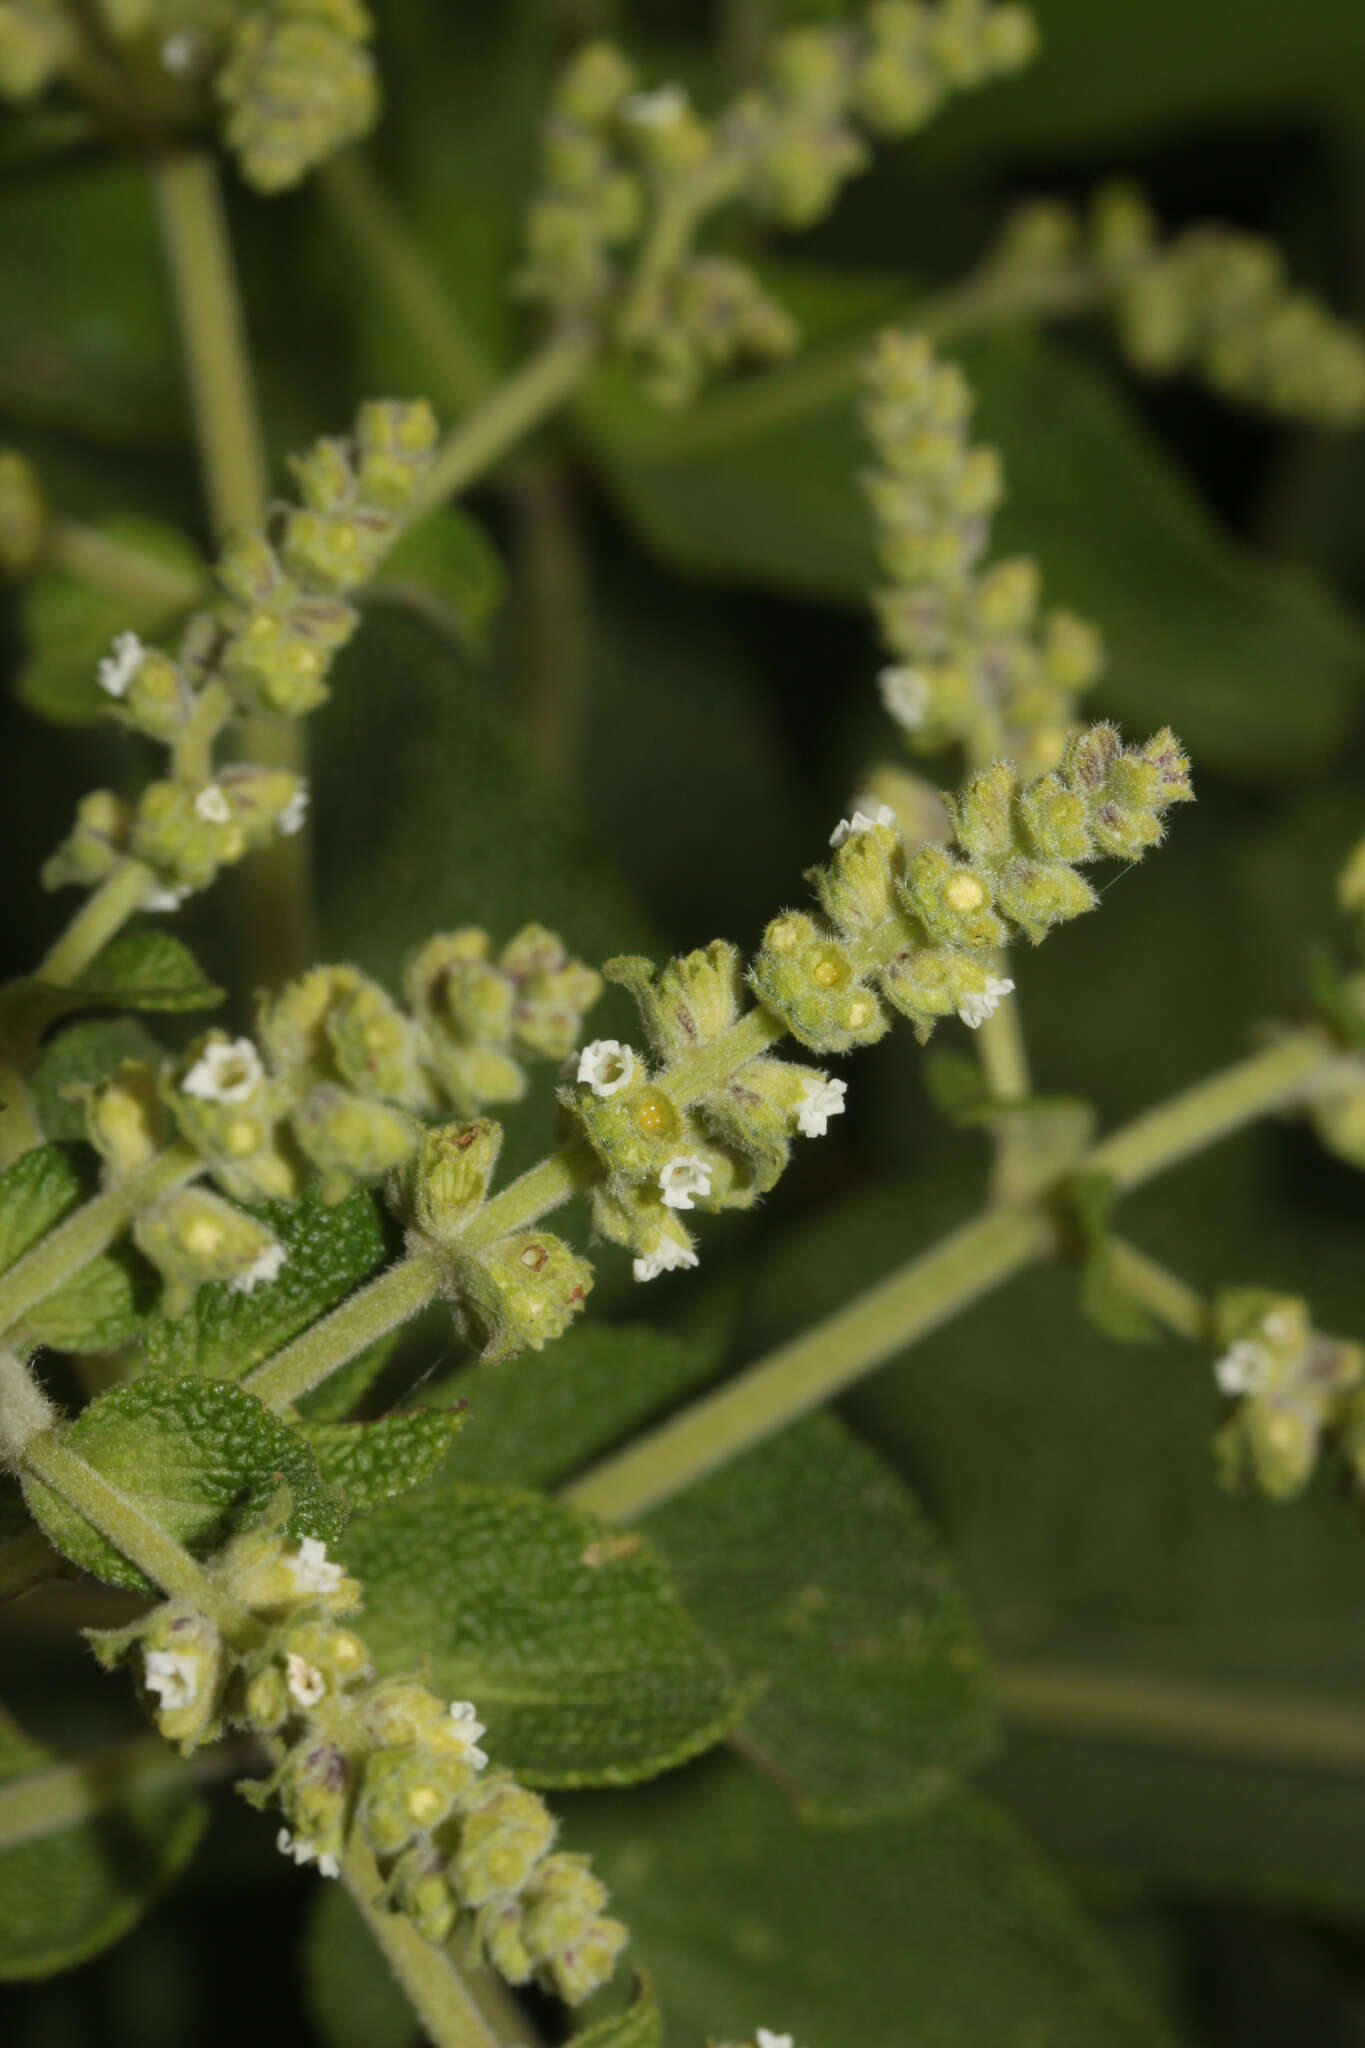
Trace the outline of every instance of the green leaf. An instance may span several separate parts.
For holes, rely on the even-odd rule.
[[[506,594],[507,574],[501,557],[482,525],[460,507],[449,507],[408,529],[385,558],[379,576],[367,587],[366,602],[405,605],[472,653],[481,656],[487,652],[491,623]]]
[[[1168,2041],[1056,1882],[1002,1816],[976,1796],[960,1791],[913,1824],[877,1824],[846,1835],[804,1828],[778,1790],[734,1760],[714,1760],[629,1796],[567,1801],[567,1836],[574,1847],[589,1850],[633,1936],[632,1954],[651,1971],[665,2011],[668,2048],[689,2048],[716,2032],[733,2041],[751,2037],[759,2025],[792,2032],[803,2048],[977,2048],[991,2042],[1045,2042],[1051,2048],[1157,2048]]]
[[[1358,711],[1365,672],[1365,634],[1344,607],[1306,573],[1254,558],[1222,533],[1176,464],[1148,437],[1112,379],[1039,336],[976,338],[955,350],[980,394],[979,433],[1002,449],[1010,494],[996,534],[999,553],[1032,553],[1043,567],[1049,597],[1091,616],[1104,630],[1110,661],[1100,700],[1139,730],[1171,721],[1198,760],[1239,775],[1274,780],[1307,774],[1334,753]],[[804,355],[794,365],[705,399],[682,420],[648,425],[610,380],[598,384],[584,414],[595,456],[623,508],[652,548],[684,571],[858,603],[876,578],[870,519],[855,478],[866,458],[853,403],[859,360],[875,329],[855,341],[843,336]]]
[[[12,1982],[43,1978],[86,1961],[122,1938],[190,1861],[209,1818],[204,1801],[184,1785],[164,1784],[139,1790],[90,1819],[0,1849],[0,1981]],[[7,1715],[0,1711],[0,1786],[42,1770],[55,1761],[51,1752],[29,1739]]]
[[[975,1766],[993,1745],[985,1661],[952,1567],[901,1479],[832,1415],[809,1419],[743,1456],[646,1519],[645,1527],[673,1568],[682,1594],[711,1639],[757,1688],[743,1731],[746,1752],[758,1755],[808,1819],[844,1824],[917,1814],[947,1794],[956,1775]]]
[[[46,1045],[28,1079],[29,1092],[43,1130],[54,1140],[77,1140],[85,1137],[85,1119],[80,1100],[69,1097],[66,1090],[97,1086],[113,1075],[125,1060],[142,1060],[158,1066],[167,1054],[141,1023],[128,1016],[74,1023],[55,1034]]]
[[[160,1294],[160,1276],[127,1244],[95,1257],[59,1289],[46,1297],[23,1318],[23,1338],[67,1352],[105,1352],[120,1349],[139,1335]]]
[[[326,2048],[412,2048],[418,2038],[419,2023],[410,2002],[391,1973],[350,1896],[341,1884],[319,1884],[309,1910],[301,1954],[303,1992],[309,2016]]]
[[[346,1563],[366,1587],[366,1637],[380,1671],[408,1669],[429,1655],[432,1685],[449,1696],[473,1698],[490,1726],[490,1754],[529,1782],[542,1785],[628,1783],[662,1772],[721,1739],[743,1706],[725,1667],[697,1633],[661,1563],[641,1537],[623,1534],[542,1497],[509,1489],[456,1484],[403,1499],[355,1520],[347,1531]]]
[[[0,1271],[12,1265],[26,1250],[80,1204],[93,1189],[94,1177],[87,1163],[79,1160],[60,1146],[51,1143],[23,1154],[0,1173]]]
[[[74,984],[74,990],[91,1004],[144,1011],[176,1011],[212,1008],[222,1001],[225,992],[209,981],[187,948],[177,938],[153,928],[119,934],[98,953]]]
[[[290,1532],[334,1541],[345,1519],[335,1499],[325,1488],[312,1453],[302,1439],[241,1388],[214,1380],[148,1378],[116,1387],[90,1404],[64,1430],[64,1442],[134,1501],[170,1535],[198,1555],[207,1555],[260,1516],[283,1483],[290,1487],[293,1503]],[[73,1562],[110,1583],[145,1592],[155,1591],[139,1570],[45,1485],[28,1476],[23,1483],[28,1504],[50,1540]]]
[[[287,1253],[278,1280],[245,1294],[226,1283],[201,1286],[190,1309],[181,1317],[159,1320],[145,1334],[147,1368],[158,1374],[199,1375],[225,1380],[238,1380],[342,1300],[383,1262],[387,1250],[383,1224],[373,1195],[359,1189],[335,1207],[326,1207],[313,1191],[294,1204],[267,1204],[251,1210],[270,1228]]]
[[[603,2019],[572,2036],[569,2048],[663,2048],[663,2019],[648,1976],[637,1978],[635,1992],[629,2007],[624,2012]]]
[[[65,725],[91,724],[106,717],[110,701],[96,681],[97,665],[118,633],[132,629],[149,642],[170,638],[193,606],[203,568],[196,550],[175,527],[137,515],[118,514],[98,522],[98,530],[145,560],[148,568],[173,571],[167,592],[129,588],[115,591],[92,583],[64,568],[52,567],[37,575],[22,595],[20,610],[28,657],[18,673],[17,688],[21,703],[43,717]],[[186,597],[174,595],[176,578],[186,584]]]
[[[464,1412],[422,1409],[369,1422],[305,1422],[298,1431],[313,1452],[324,1480],[341,1489],[352,1511],[371,1509],[424,1483],[440,1468],[466,1419]]]

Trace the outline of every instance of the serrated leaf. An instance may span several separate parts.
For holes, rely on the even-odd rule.
[[[489,1726],[489,1753],[528,1782],[543,1785],[628,1783],[659,1773],[721,1739],[742,1711],[742,1698],[723,1664],[698,1633],[656,1553],[639,1535],[625,1535],[543,1497],[513,1489],[454,1484],[397,1501],[353,1522],[347,1532],[346,1563],[366,1587],[366,1637],[380,1670],[404,1670],[430,1656],[432,1685],[454,1698],[473,1698]]]
[[[207,1808],[197,1794],[183,1785],[164,1784],[138,1790],[89,1819],[0,1849],[0,1982],[15,1982],[45,1977],[88,1960],[123,1937],[190,1860],[207,1823]],[[7,1715],[0,1711],[0,1785],[44,1769],[55,1760],[49,1751],[29,1739]]]
[[[420,1409],[368,1422],[304,1422],[298,1432],[314,1453],[324,1481],[341,1489],[352,1512],[368,1510],[421,1486],[439,1469],[467,1419],[463,1410]]]
[[[993,1724],[985,1659],[953,1568],[899,1476],[832,1415],[811,1418],[729,1464],[647,1518],[644,1526],[663,1552],[694,1615],[739,1672],[759,1688],[742,1728],[745,1748],[759,1755],[809,1819],[838,1824],[916,1814],[936,1802],[992,1748]]]
[[[157,1322],[147,1331],[144,1342],[147,1367],[154,1373],[238,1380],[342,1300],[383,1261],[387,1247],[381,1218],[373,1195],[359,1189],[335,1207],[327,1208],[312,1191],[295,1204],[266,1204],[252,1210],[285,1248],[286,1256],[278,1280],[244,1293],[226,1283],[201,1286],[190,1309],[182,1316]]]
[[[131,629],[148,642],[170,638],[196,602],[204,568],[196,550],[176,528],[135,515],[120,514],[100,522],[98,530],[144,561],[149,590],[100,588],[65,568],[45,568],[26,589],[19,604],[27,657],[19,671],[16,685],[20,701],[38,715],[67,726],[93,723],[106,717],[110,700],[96,682],[97,665],[119,633]],[[165,587],[157,592],[157,571]]]
[[[43,1299],[22,1319],[23,1338],[68,1352],[114,1351],[134,1341],[159,1297],[161,1281],[152,1268],[129,1245],[122,1245],[89,1261],[70,1281]]]
[[[0,1271],[12,1265],[26,1250],[74,1209],[92,1191],[93,1175],[88,1166],[58,1145],[51,1144],[28,1151],[0,1172]]]
[[[347,1891],[339,1884],[318,1885],[311,1903],[300,1956],[304,1998],[310,2019],[327,2048],[415,2048],[419,2024],[411,2004],[393,1976]]]
[[[622,2013],[603,2019],[572,2036],[569,2048],[663,2048],[663,2018],[649,1978],[643,1975],[637,1979],[634,1995],[628,2008]]]
[[[449,507],[411,527],[385,558],[380,574],[367,588],[366,602],[397,604],[408,607],[475,655],[486,654],[491,623],[506,594],[507,576],[502,558],[481,524],[460,507]]]
[[[199,1556],[209,1554],[262,1514],[282,1483],[289,1486],[293,1502],[289,1531],[334,1541],[345,1519],[334,1496],[325,1487],[312,1452],[299,1436],[244,1390],[226,1382],[196,1378],[166,1379],[150,1377],[114,1388],[90,1404],[63,1431],[63,1442],[127,1495],[173,1537]],[[27,1503],[50,1540],[74,1563],[108,1582],[144,1592],[154,1591],[142,1573],[49,1488],[30,1476],[23,1481]]]
[[[174,936],[153,928],[119,934],[97,954],[74,984],[74,991],[94,1005],[149,1011],[195,1010],[214,1007],[223,1000],[224,991],[208,980],[187,948]]]
[[[632,1929],[632,1956],[651,1971],[665,2012],[667,2048],[693,2048],[708,2035],[743,2041],[761,2025],[791,2033],[804,2048],[977,2048],[987,2043],[1046,2043],[1048,2048],[1169,2048],[1169,2037],[1142,2005],[1059,1885],[995,1808],[961,1790],[912,1824],[882,1823],[843,1835],[804,1827],[777,1789],[737,1761],[715,1758],[635,1794],[564,1801],[567,1842],[589,1852],[612,1893],[612,1908]]]
[[[53,1140],[75,1140],[85,1137],[84,1112],[79,1102],[64,1091],[96,1086],[110,1077],[125,1060],[142,1060],[158,1066],[166,1052],[140,1023],[130,1016],[73,1023],[57,1033],[44,1048],[28,1080],[29,1093],[43,1130]]]

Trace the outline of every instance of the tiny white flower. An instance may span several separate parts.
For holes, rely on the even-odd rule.
[[[636,1060],[633,1048],[619,1041],[602,1039],[594,1041],[584,1048],[579,1058],[576,1074],[577,1081],[588,1085],[597,1097],[609,1097],[630,1085],[635,1075]]]
[[[841,847],[852,837],[872,830],[878,826],[897,829],[896,815],[889,805],[882,803],[877,805],[873,814],[869,815],[861,810],[855,809],[851,818],[841,819],[830,836],[829,845],[836,850]]]
[[[687,112],[688,98],[685,88],[677,83],[667,83],[652,91],[632,93],[623,103],[622,112],[625,118],[639,126],[656,128],[668,126]]]
[[[668,1271],[695,1268],[699,1262],[697,1253],[689,1247],[668,1238],[663,1238],[651,1253],[637,1257],[633,1262],[633,1277],[638,1282],[648,1282]]]
[[[755,2037],[757,2048],[794,2048],[794,2037],[791,2033],[777,2034],[763,2027],[758,2027]]]
[[[281,1828],[277,1833],[276,1846],[280,1853],[291,1857],[296,1864],[300,1866],[315,1862],[320,1875],[326,1878],[338,1878],[340,1874],[339,1858],[333,1853],[319,1853],[315,1844],[305,1838],[293,1836],[287,1828]]]
[[[452,1702],[450,1709],[450,1717],[462,1746],[462,1757],[477,1769],[483,1769],[488,1763],[487,1753],[478,1746],[478,1739],[485,1731],[485,1726],[477,1717],[477,1711],[471,1701]]]
[[[924,672],[914,667],[897,665],[884,668],[878,675],[878,686],[884,707],[893,720],[907,731],[917,730],[925,723],[931,700],[931,685]]]
[[[111,653],[100,660],[97,666],[96,677],[99,687],[114,699],[121,699],[126,693],[144,659],[145,649],[137,634],[131,631],[125,631],[117,635],[112,644]]]
[[[958,1003],[957,1013],[962,1022],[972,1029],[976,1029],[994,1013],[1003,997],[1013,992],[1015,985],[1011,979],[988,976],[985,991],[965,994]]]
[[[1218,1386],[1226,1396],[1255,1395],[1264,1387],[1273,1367],[1273,1361],[1263,1347],[1246,1339],[1234,1342],[1226,1354],[1216,1361],[1213,1369]]]
[[[297,1553],[286,1560],[296,1589],[308,1593],[330,1593],[339,1586],[344,1576],[343,1566],[327,1559],[325,1543],[318,1538],[302,1538]]]
[[[273,1283],[278,1277],[286,1258],[285,1247],[277,1241],[264,1248],[252,1264],[230,1281],[231,1290],[250,1295],[258,1285]]]
[[[194,64],[199,39],[193,30],[184,29],[168,36],[161,45],[160,60],[164,69],[178,75],[187,72]]]
[[[665,1206],[674,1209],[691,1210],[694,1206],[693,1196],[708,1197],[711,1192],[712,1168],[706,1161],[693,1154],[676,1154],[660,1169],[659,1180]]]
[[[310,802],[310,789],[307,782],[300,779],[295,790],[278,815],[275,826],[282,836],[294,836],[302,830],[305,823]]]
[[[231,819],[231,807],[222,789],[216,783],[209,783],[197,793],[194,802],[195,814],[203,821],[220,825],[229,823]]]
[[[193,891],[186,887],[157,885],[143,897],[139,908],[145,911],[158,912],[175,912]]]
[[[144,1681],[148,1690],[159,1694],[161,1711],[176,1711],[192,1706],[198,1694],[200,1681],[199,1661],[179,1652],[167,1650],[154,1650],[144,1653]]]
[[[248,1099],[263,1079],[263,1071],[259,1056],[251,1040],[244,1037],[231,1041],[212,1041],[187,1073],[181,1085],[184,1093],[203,1100],[227,1104],[238,1103]]]
[[[1294,1328],[1293,1318],[1285,1310],[1276,1310],[1266,1315],[1262,1321],[1262,1327],[1266,1335],[1276,1342],[1287,1340],[1292,1336]]]
[[[803,1097],[797,1111],[798,1127],[802,1134],[811,1138],[825,1136],[829,1118],[844,1112],[847,1083],[839,1079],[826,1079],[823,1075],[812,1074],[803,1082]]]
[[[298,1653],[289,1653],[286,1662],[286,1679],[288,1691],[297,1703],[305,1708],[316,1706],[326,1694],[326,1679],[321,1670]]]

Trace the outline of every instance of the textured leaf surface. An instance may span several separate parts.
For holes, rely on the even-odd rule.
[[[69,1282],[48,1296],[27,1314],[22,1325],[25,1337],[60,1350],[75,1352],[113,1351],[133,1341],[156,1303],[160,1289],[159,1277],[129,1244],[120,1244],[113,1252],[101,1254],[86,1264]]]
[[[0,1981],[11,1982],[44,1977],[84,1962],[123,1937],[189,1861],[207,1823],[207,1808],[196,1794],[176,1785],[143,1790],[90,1820],[0,1850]],[[0,1784],[43,1769],[55,1760],[49,1751],[29,1740],[9,1717],[0,1712]]]
[[[325,1482],[340,1487],[352,1511],[367,1510],[418,1487],[438,1470],[459,1434],[466,1418],[463,1412],[422,1409],[369,1422],[306,1422],[299,1431],[313,1452]]]
[[[1103,627],[1110,658],[1102,702],[1138,726],[1172,722],[1199,761],[1261,778],[1307,773],[1330,755],[1356,713],[1365,676],[1365,634],[1331,594],[1298,571],[1255,560],[1221,533],[1175,464],[1148,438],[1112,380],[1039,337],[967,342],[957,351],[981,397],[976,429],[1004,453],[1010,500],[998,523],[998,551],[1037,556],[1052,600],[1080,610]],[[867,458],[853,404],[859,360],[875,329],[856,340],[840,337],[784,370],[705,400],[682,421],[651,421],[617,384],[601,386],[586,417],[604,470],[623,506],[654,550],[687,571],[857,602],[876,579],[870,520],[856,477]],[[876,660],[869,635],[868,676]]]
[[[310,2019],[327,2048],[414,2048],[420,2033],[414,2010],[384,1961],[356,1906],[341,1884],[318,1885],[310,1910],[301,1953],[303,1991]]]
[[[622,2013],[605,2018],[572,2036],[571,2048],[663,2048],[663,2017],[648,1979],[640,1979],[629,2007]]]
[[[482,525],[459,507],[450,507],[410,528],[385,558],[379,577],[368,587],[367,601],[405,605],[475,654],[486,653],[491,623],[506,593],[507,574],[501,557]]]
[[[215,1007],[225,993],[208,980],[187,948],[174,936],[153,928],[120,934],[98,953],[75,984],[77,991],[93,1004],[147,1011],[192,1010]]]
[[[147,1378],[114,1388],[90,1404],[64,1431],[64,1442],[131,1498],[170,1534],[197,1554],[208,1554],[262,1513],[283,1482],[289,1485],[294,1502],[290,1532],[334,1540],[344,1519],[334,1498],[325,1490],[312,1453],[297,1433],[288,1429],[259,1402],[236,1386],[211,1380]],[[72,1561],[108,1582],[142,1591],[154,1591],[140,1571],[45,1485],[26,1478],[25,1497],[50,1540]]]
[[[47,1145],[23,1154],[0,1173],[0,1270],[8,1268],[34,1243],[82,1201],[92,1188],[92,1176],[72,1155],[57,1145]]]
[[[779,1791],[737,1762],[716,1759],[629,1797],[568,1801],[566,1833],[570,1846],[589,1850],[633,1936],[632,1955],[654,1978],[665,2014],[667,2048],[688,2048],[720,2030],[733,2041],[751,2037],[758,2025],[792,2033],[803,2048],[982,2048],[983,2042],[1041,2043],[1056,2048],[1156,2048],[1169,2038],[1147,2014],[1062,1890],[1002,1816],[976,1796],[961,1791],[911,1825],[882,1824],[839,1835],[802,1826]]]
[[[97,1085],[115,1072],[125,1059],[147,1060],[156,1065],[165,1055],[163,1049],[134,1017],[121,1017],[78,1022],[63,1028],[49,1040],[28,1080],[29,1092],[44,1131],[51,1139],[64,1140],[84,1138],[85,1126],[81,1104],[63,1092],[71,1088]]]
[[[60,724],[87,724],[107,716],[109,699],[96,680],[97,663],[107,654],[116,635],[131,628],[148,642],[170,638],[195,601],[98,587],[61,567],[40,572],[25,592],[20,609],[28,656],[17,677],[20,700],[31,710]],[[176,528],[135,515],[121,514],[99,522],[99,531],[160,567],[187,579],[190,594],[196,588],[203,568],[195,549]]]
[[[502,1488],[451,1485],[398,1501],[356,1520],[347,1531],[345,1561],[366,1587],[366,1636],[380,1670],[406,1670],[429,1654],[433,1686],[452,1697],[473,1699],[489,1725],[489,1754],[530,1782],[547,1785],[630,1782],[667,1769],[720,1739],[737,1717],[741,1701],[725,1667],[699,1636],[658,1558],[642,1538],[618,1532],[537,1495]]]
[[[286,1258],[277,1281],[244,1294],[225,1283],[200,1287],[193,1305],[182,1317],[160,1321],[148,1331],[145,1341],[147,1364],[154,1372],[238,1380],[340,1301],[373,1272],[385,1256],[385,1236],[374,1196],[360,1189],[334,1208],[327,1208],[311,1193],[296,1204],[268,1204],[254,1210],[286,1248]]]
[[[955,1775],[979,1762],[991,1744],[992,1728],[984,1661],[956,1575],[901,1479],[835,1418],[819,1415],[743,1456],[646,1519],[645,1526],[672,1566],[693,1614],[741,1673],[761,1686],[744,1724],[744,1744],[754,1746],[809,1819],[846,1823],[915,1814],[946,1794]]]

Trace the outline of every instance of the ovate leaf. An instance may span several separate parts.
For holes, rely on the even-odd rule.
[[[63,1351],[95,1352],[115,1350],[131,1342],[138,1335],[161,1290],[158,1276],[130,1245],[123,1244],[92,1259],[66,1283],[35,1306],[23,1319],[23,1337]]]
[[[812,1820],[852,1822],[917,1813],[945,1795],[956,1774],[977,1764],[992,1744],[992,1724],[985,1661],[954,1571],[900,1477],[834,1417],[809,1419],[741,1457],[650,1516],[644,1524],[666,1557],[696,1618],[758,1693],[744,1723],[744,1737]]]
[[[345,1517],[325,1487],[314,1458],[304,1441],[243,1389],[216,1380],[147,1378],[117,1387],[90,1404],[63,1432],[64,1442],[130,1498],[173,1537],[198,1555],[209,1554],[262,1513],[282,1483],[289,1486],[293,1502],[290,1533],[334,1540]],[[27,1503],[51,1541],[74,1563],[111,1583],[147,1592],[154,1590],[140,1571],[57,1495],[35,1478],[24,1478]]]
[[[227,1283],[202,1286],[186,1314],[158,1322],[146,1333],[145,1348],[148,1367],[156,1373],[201,1375],[227,1380],[238,1380],[343,1299],[383,1261],[387,1244],[374,1196],[358,1189],[341,1204],[328,1208],[311,1192],[296,1204],[267,1204],[253,1211],[270,1228],[287,1253],[278,1280],[244,1294]]]
[[[503,560],[483,527],[460,507],[449,507],[411,526],[385,558],[380,573],[367,589],[367,601],[405,605],[476,655],[486,652],[490,625],[505,595],[507,578]]]
[[[92,1177],[68,1151],[53,1143],[24,1153],[0,1173],[0,1271],[9,1267],[35,1242],[64,1218],[91,1190]]]
[[[222,1001],[224,992],[208,980],[187,948],[175,937],[153,928],[119,934],[94,957],[75,984],[75,990],[88,1004],[146,1011],[174,1011],[212,1008]]]
[[[89,1818],[0,1847],[0,1982],[41,1978],[84,1962],[124,1936],[190,1859],[207,1823],[207,1807],[185,1784],[163,1783],[143,1786]],[[50,1752],[28,1739],[9,1717],[0,1712],[0,1817],[6,1790],[55,1762]]]
[[[452,1697],[473,1699],[488,1723],[490,1754],[531,1783],[546,1785],[626,1783],[657,1774],[716,1742],[735,1722],[743,1703],[727,1669],[698,1633],[654,1550],[639,1535],[623,1534],[542,1497],[512,1489],[457,1484],[402,1499],[356,1520],[347,1532],[346,1563],[366,1587],[366,1636],[380,1670],[406,1670],[430,1656],[432,1685]]]
[[[127,1016],[73,1023],[55,1034],[45,1047],[28,1079],[29,1093],[43,1130],[54,1140],[80,1139],[86,1134],[82,1103],[66,1091],[97,1086],[111,1076],[125,1060],[143,1060],[157,1066],[166,1054],[139,1021]]]
[[[364,1511],[414,1489],[436,1473],[459,1434],[466,1418],[463,1410],[422,1409],[369,1422],[306,1422],[299,1432],[312,1450],[325,1481],[341,1489],[352,1511]]]

